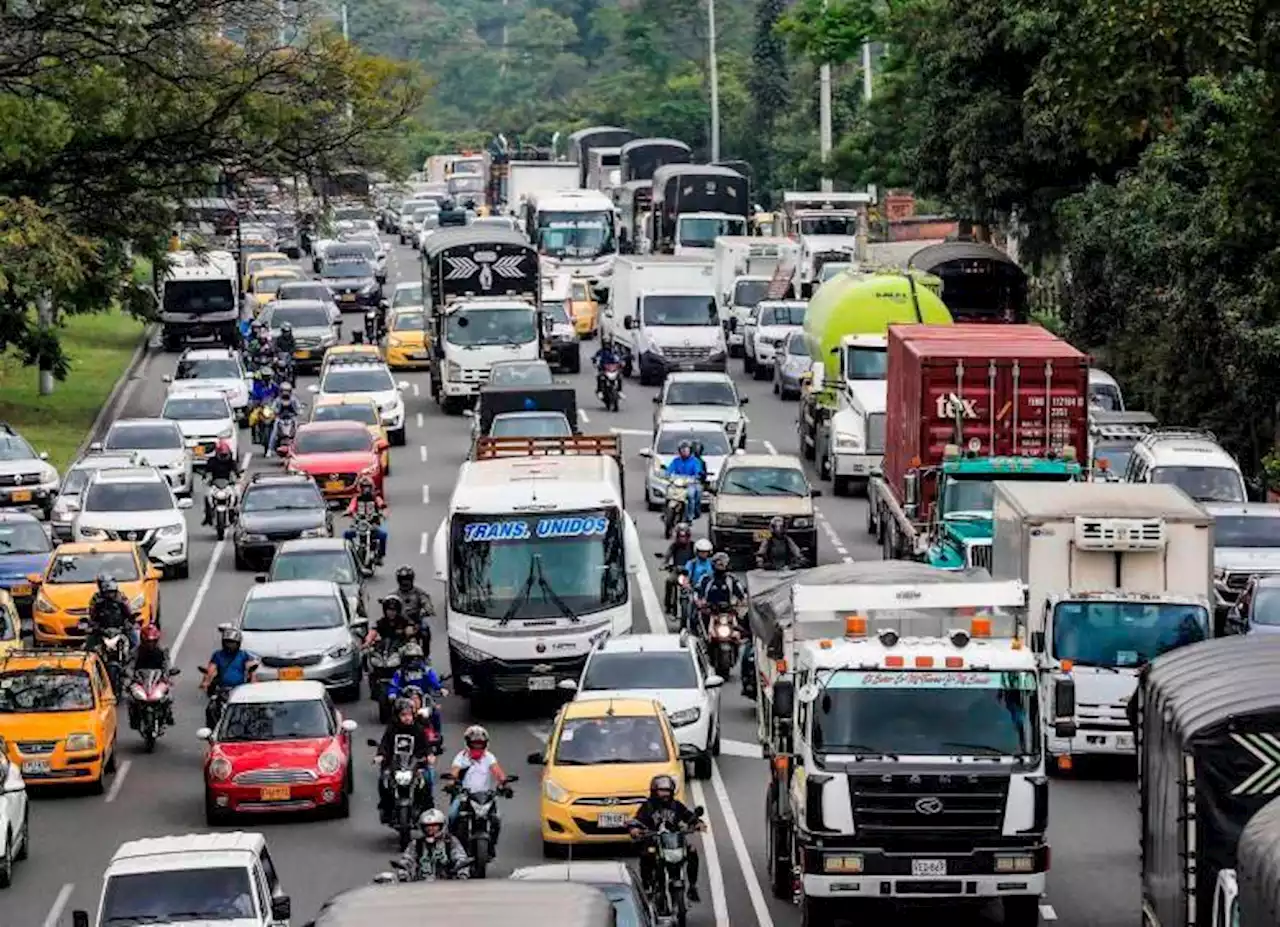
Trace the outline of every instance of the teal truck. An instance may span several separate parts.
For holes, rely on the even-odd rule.
[[[1088,448],[1088,357],[1036,325],[961,324],[944,327],[917,324],[889,326],[884,465],[869,479],[867,530],[877,538],[886,559],[915,559],[943,569],[990,568],[995,481],[1070,481],[1082,479],[1085,471],[1076,455]]]

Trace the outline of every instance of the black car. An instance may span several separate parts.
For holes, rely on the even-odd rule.
[[[271,562],[278,544],[300,538],[322,538],[332,536],[332,516],[319,489],[311,478],[301,474],[283,474],[262,473],[254,475],[242,495],[236,528],[233,536],[236,570],[248,570],[255,564],[265,565]]]
[[[376,267],[371,261],[352,259],[346,260],[324,261],[321,271],[321,280],[332,291],[341,310],[379,308],[383,290],[377,279]]]

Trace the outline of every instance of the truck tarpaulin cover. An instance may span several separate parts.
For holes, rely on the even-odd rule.
[[[430,279],[433,300],[441,303],[452,296],[537,296],[540,291],[540,267],[537,253],[517,231],[498,228],[468,226],[439,231],[429,237],[424,245],[422,259]]]
[[[1160,656],[1145,671],[1139,698],[1140,803],[1142,818],[1143,895],[1164,927],[1210,927],[1214,888],[1219,870],[1236,866],[1236,848],[1246,822],[1280,790],[1280,638],[1251,635],[1222,638],[1182,648]],[[1193,816],[1187,814],[1188,795],[1194,794]]]
[[[767,643],[769,659],[782,659],[783,629],[792,625],[795,616],[792,606],[792,586],[798,583],[808,585],[930,583],[953,583],[961,581],[991,581],[986,570],[948,571],[909,561],[876,561],[863,563],[825,565],[798,571],[750,571],[747,575],[748,615],[754,637]],[[812,637],[842,636],[844,615],[832,616],[831,627],[824,627],[825,623],[813,626]]]
[[[556,387],[486,386],[480,390],[478,415],[481,435],[488,435],[494,416],[505,413],[531,411],[542,412],[564,412],[571,428],[576,431],[578,420],[575,391],[573,387]]]
[[[1280,798],[1271,801],[1251,818],[1244,829],[1238,846],[1236,867],[1239,896],[1240,920],[1242,927],[1272,927],[1280,923]]]

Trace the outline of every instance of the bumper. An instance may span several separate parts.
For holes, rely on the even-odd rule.
[[[756,363],[761,366],[770,367],[775,363],[778,349],[772,344],[760,341],[757,341],[753,346],[754,356]]]
[[[265,535],[251,534],[239,536],[234,539],[235,550],[241,558],[255,562],[269,563],[274,556],[277,547],[289,540],[303,537],[302,533],[298,533],[289,537],[275,537],[268,539]]]
[[[0,508],[45,508],[53,505],[53,497],[58,485],[56,481],[45,484],[35,484],[27,486],[7,487],[0,489]]]
[[[240,786],[229,783],[209,783],[208,790],[215,807],[226,812],[237,813],[260,813],[301,812],[337,805],[343,796],[343,773],[334,776],[322,778],[313,783],[297,784],[286,786]]]
[[[34,588],[28,583],[23,582],[6,587],[0,587],[9,593],[17,609],[22,616],[27,616],[31,614],[34,600]]]
[[[479,389],[481,384],[462,381],[450,380],[447,379],[442,382],[442,391],[444,396],[449,397],[474,397],[478,395]]]
[[[800,391],[802,383],[800,373],[782,369],[777,370],[777,378],[781,389],[791,392],[796,392]]]
[[[739,332],[729,332],[727,335],[727,342],[730,347],[744,347],[745,339],[743,334]]]
[[[869,479],[873,471],[878,470],[881,466],[883,459],[881,455],[844,453],[835,453],[834,458],[834,476],[845,477],[864,480]]]
[[[1050,736],[1048,746],[1049,754],[1054,757],[1075,755],[1134,755],[1136,751],[1133,731],[1097,730],[1079,730],[1073,738],[1061,738]]]
[[[298,667],[304,680],[320,682],[329,689],[339,689],[351,687],[361,679],[362,667],[360,652],[353,648],[352,653],[345,657],[336,659],[326,658],[319,663],[309,666]],[[257,681],[279,681],[282,668],[261,665],[254,676]]]
[[[678,747],[688,746],[703,754],[709,753],[711,745],[711,718],[704,709],[700,715],[697,721],[677,727],[672,727]]]
[[[394,431],[398,431],[404,427],[406,414],[403,404],[398,409],[388,413],[380,413],[380,419],[382,427],[389,432]]]
[[[682,360],[672,359],[649,352],[639,354],[639,371],[644,376],[665,376],[672,372],[727,372],[727,353],[695,360]]]
[[[619,815],[625,821],[634,817],[639,805],[627,806],[618,805],[604,806],[552,803],[544,795],[541,800],[540,815],[542,840],[548,843],[563,845],[579,845],[632,843],[626,825],[620,826],[601,826],[600,815]]]
[[[586,655],[565,659],[504,660],[492,658],[477,662],[463,654],[453,640],[450,640],[449,651],[453,676],[470,682],[473,689],[516,697],[533,693],[556,692],[556,683],[568,679],[579,680],[586,661]]]
[[[192,460],[193,469],[202,469],[207,466],[209,458],[213,456],[214,451],[220,438],[215,437],[189,441],[187,445],[192,454]],[[231,449],[233,457],[239,460],[238,434],[233,432],[232,437],[226,440]]]
[[[598,316],[594,313],[586,313],[572,317],[575,330],[580,336],[596,333],[598,324]]]
[[[339,294],[335,296],[335,300],[341,312],[354,311],[358,310],[363,311],[369,308],[378,308],[381,297],[379,290],[375,290],[372,294],[365,295],[359,294]]]
[[[762,541],[768,534],[768,529],[748,529],[713,526],[710,531],[710,540],[717,551],[723,550],[731,556],[753,556]],[[810,563],[817,564],[817,528],[788,529],[788,534],[797,545]]]
[[[150,561],[155,564],[166,567],[171,566],[177,566],[187,562],[189,556],[187,538],[183,536],[173,538],[159,537],[155,540],[147,554]]]
[[[385,352],[386,362],[391,369],[427,369],[430,365],[430,353],[428,348],[424,346],[406,346],[404,347],[388,347]]]
[[[992,875],[968,875],[961,877],[926,878],[922,877],[820,875],[806,874],[802,876],[804,894],[813,897],[869,900],[891,898],[908,900],[932,898],[943,899],[988,899],[1013,896],[1040,896],[1046,889],[1046,875],[1042,872]]]
[[[569,342],[549,342],[544,349],[544,357],[550,366],[571,366],[580,363],[580,345],[575,341]]]
[[[99,781],[103,778],[104,753],[96,751],[82,751],[71,753],[65,751],[60,741],[52,753],[22,754],[15,745],[10,747],[10,758],[19,765],[24,779],[28,785],[45,786],[55,786],[80,785]]]

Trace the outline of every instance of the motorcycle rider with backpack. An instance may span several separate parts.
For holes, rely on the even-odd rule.
[[[651,781],[649,798],[642,803],[636,813],[631,830],[632,839],[641,839],[645,831],[656,832],[664,823],[669,827],[683,826],[691,830],[705,830],[705,825],[697,813],[675,798],[675,782],[671,776],[663,774],[654,777]],[[686,864],[688,877],[687,896],[693,903],[700,900],[697,887],[699,868],[699,858],[696,848],[690,843],[687,847]],[[646,887],[653,884],[655,860],[648,854],[641,854],[641,881]]]
[[[730,562],[728,554],[722,551],[717,553],[711,558],[712,570],[710,574],[704,574],[696,589],[697,600],[705,613],[705,617],[709,619],[713,611],[723,611],[732,609],[742,602],[746,601],[746,592],[741,583],[729,570]],[[704,637],[707,628],[703,627]]]
[[[430,656],[431,631],[428,619],[435,616],[432,600],[426,591],[415,585],[416,574],[412,567],[402,564],[394,571],[397,585],[396,592],[403,605],[406,618],[415,621],[419,625],[423,640],[423,646],[426,656]]]
[[[391,678],[388,684],[388,699],[397,700],[408,687],[415,686],[424,693],[431,693],[437,700],[445,694],[441,680],[437,673],[427,664],[423,649],[416,641],[410,641],[401,650],[401,666]],[[442,721],[438,707],[433,706],[431,712],[431,724],[437,732],[442,731]]]
[[[86,641],[86,649],[94,649],[101,641],[105,630],[112,629],[122,629],[128,632],[132,646],[136,649],[138,642],[138,631],[134,613],[129,602],[119,590],[118,583],[114,578],[100,574],[97,578],[97,591],[93,594],[88,607],[88,620],[89,630]]]
[[[447,831],[447,819],[441,811],[433,808],[423,812],[418,820],[421,833],[406,848],[401,857],[401,870],[405,881],[423,881],[426,873],[432,871],[447,878],[469,878],[469,871],[467,865],[470,860],[460,841]]]

